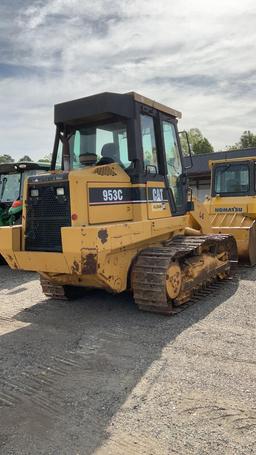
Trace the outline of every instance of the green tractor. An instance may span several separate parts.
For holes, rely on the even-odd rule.
[[[36,162],[20,162],[16,163],[8,163],[0,164],[0,226],[7,226],[21,223],[22,211],[23,204],[22,199],[23,186],[25,178],[32,175],[42,174],[49,170],[50,164],[42,162],[34,163]]]

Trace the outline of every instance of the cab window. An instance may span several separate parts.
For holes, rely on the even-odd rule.
[[[58,170],[62,169],[62,160],[63,162],[62,158],[63,146],[61,141],[59,141],[57,154],[55,166],[55,169]]]
[[[150,166],[152,166],[153,172],[158,173],[158,167],[157,154],[155,134],[154,122],[152,117],[148,115],[141,115],[141,122],[142,144],[145,170],[148,166],[148,171],[151,172]]]
[[[127,135],[127,129],[126,124],[120,121],[113,122],[92,126],[87,126],[79,128],[73,137],[73,145],[70,141],[70,150],[73,164],[73,168],[81,167],[79,158],[81,154],[88,153],[96,153],[98,161],[105,159],[104,163],[105,165],[108,159],[108,162],[118,163],[124,168],[128,167],[130,163],[128,156]]]
[[[216,167],[214,177],[214,192],[217,194],[230,194],[230,195],[234,194],[238,195],[240,194],[244,194],[249,192],[249,166],[246,164],[228,164],[228,163]]]
[[[17,174],[13,174],[1,175],[1,184],[0,201],[3,202],[12,202],[19,198],[20,192],[21,174],[19,173],[15,173]]]
[[[176,132],[175,128],[173,124],[167,121],[163,121],[162,123],[164,143],[166,159],[168,174],[168,180],[170,189],[171,189],[176,207],[177,210],[182,209],[184,203],[183,198],[183,185],[182,176],[183,172],[181,159],[178,146]]]
[[[69,140],[70,159],[71,169],[77,169],[83,167],[80,161],[80,156],[84,154],[96,154],[98,163],[101,164],[118,163],[124,168],[129,167],[131,163],[128,157],[127,130],[126,123],[121,121],[113,121],[111,122],[102,123],[91,125],[87,125],[77,128],[71,136]],[[57,157],[56,168],[62,167],[62,152],[63,148],[60,140]]]

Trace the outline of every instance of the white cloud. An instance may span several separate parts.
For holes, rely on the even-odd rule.
[[[217,149],[236,142],[244,129],[255,129],[254,117],[256,88],[254,46],[256,35],[255,24],[256,6],[253,0],[207,1],[200,0],[172,2],[167,0],[110,0],[86,0],[82,2],[75,0],[60,0],[37,2],[27,0],[8,3],[4,0],[1,7],[6,16],[4,27],[0,28],[1,58],[0,67],[5,71],[0,81],[1,153],[9,153],[16,157],[27,154],[36,158],[51,151],[54,133],[53,118],[53,104],[59,102],[106,90],[121,92],[135,90],[183,111],[182,127],[199,127]]]

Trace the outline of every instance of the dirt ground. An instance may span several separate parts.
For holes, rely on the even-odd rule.
[[[114,296],[98,291],[90,291],[85,299],[72,302],[63,302],[47,299],[43,296],[36,274],[15,272],[5,266],[0,268],[0,453],[4,455],[160,455],[175,454],[254,455],[256,451],[256,406],[255,387],[256,365],[255,347],[256,331],[256,269],[243,269],[233,278],[176,316],[170,318],[138,311],[129,294]]]

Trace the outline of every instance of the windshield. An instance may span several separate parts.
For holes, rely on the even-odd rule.
[[[81,155],[90,154],[97,154],[97,163],[100,164],[118,163],[125,168],[129,166],[130,162],[128,158],[127,129],[126,124],[121,121],[114,121],[116,122],[101,123],[92,125],[82,126],[76,129],[76,130],[69,140],[70,158],[71,168],[76,169],[84,166],[80,161]],[[57,157],[56,168],[61,168],[62,156],[62,144],[60,143]]]
[[[249,166],[246,164],[232,164],[228,163],[223,165],[217,166],[215,169],[214,188],[214,192],[218,194],[240,194],[249,193]]]
[[[0,198],[1,202],[12,202],[19,198],[20,190],[21,174],[17,173],[13,174],[0,175]]]

